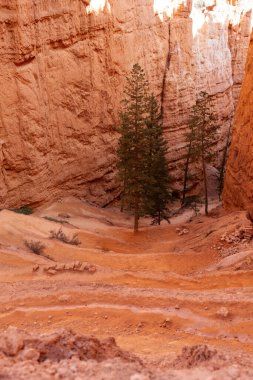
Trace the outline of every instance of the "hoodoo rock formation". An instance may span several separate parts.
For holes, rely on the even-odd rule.
[[[232,144],[231,143],[230,153],[227,166],[227,171],[223,196],[224,204],[227,208],[235,207],[246,208],[252,207],[253,199],[253,170],[252,166],[253,160],[253,136],[252,132],[253,124],[253,36],[252,34],[246,67],[246,72],[242,88],[236,113]]]
[[[179,1],[173,15],[170,7],[172,2],[168,0],[167,5],[162,8],[158,0],[107,1],[65,0],[2,0],[0,8],[0,28],[1,32],[0,49],[0,159],[1,163],[0,186],[0,207],[7,207],[34,204],[60,196],[67,193],[84,196],[90,200],[102,204],[109,202],[118,193],[115,166],[115,149],[117,142],[116,128],[119,106],[126,75],[134,63],[138,62],[144,67],[154,93],[161,98],[166,135],[170,143],[169,157],[174,168],[180,162],[184,149],[184,134],[190,109],[199,91],[204,90],[212,95],[214,109],[222,125],[219,151],[223,147],[226,134],[232,118],[242,79],[251,25],[251,16],[247,5],[229,5],[231,1],[220,0],[215,2]]]

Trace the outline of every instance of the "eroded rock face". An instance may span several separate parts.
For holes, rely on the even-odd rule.
[[[86,197],[101,204],[110,201],[117,191],[117,184],[115,180],[115,150],[117,135],[114,128],[117,121],[119,103],[125,76],[134,62],[139,61],[147,70],[157,93],[161,89],[163,72],[167,46],[167,25],[154,15],[152,1],[147,1],[112,2],[111,13],[106,9],[98,14],[87,12],[85,3],[79,0],[60,0],[52,1],[8,0],[1,6],[0,17],[0,25],[2,37],[0,49],[1,101],[0,117],[1,139],[1,195],[0,204],[6,206],[34,203],[53,198],[67,192]]]
[[[154,93],[162,99],[165,130],[171,148],[169,158],[173,167],[178,166],[184,151],[184,133],[190,109],[199,91],[203,90],[212,93],[214,108],[223,123],[220,150],[233,113],[243,72],[245,52],[249,38],[250,20],[249,15],[244,16],[239,27],[229,28],[229,19],[222,9],[225,0],[218,1],[216,7],[211,4],[200,11],[203,17],[201,26],[192,32],[193,22],[190,16],[193,1],[187,1],[177,9],[173,18],[155,14],[153,0],[109,1],[97,13],[92,11],[92,2],[76,0],[46,0],[42,1],[20,0],[1,0],[0,27],[2,37],[0,43],[0,160],[1,164],[0,183],[0,207],[7,207],[38,203],[55,198],[67,193],[85,197],[100,204],[105,204],[114,198],[118,192],[115,164],[116,160],[115,151],[118,136],[114,129],[117,124],[119,106],[126,75],[137,60],[144,67]]]
[[[225,186],[223,195],[224,205],[228,208],[238,207],[248,209],[253,201],[253,180],[252,176],[253,170],[252,166],[253,160],[253,136],[252,132],[253,122],[253,36],[252,36],[246,65],[245,76],[240,96],[235,118],[235,123],[232,142],[227,167],[227,172],[225,180]]]
[[[200,91],[205,91],[210,94],[213,110],[217,117],[220,125],[220,139],[217,148],[218,153],[222,151],[229,132],[238,98],[243,76],[251,27],[251,11],[245,12],[245,9],[235,5],[226,8],[226,1],[208,1],[209,5],[201,11],[197,7],[197,2],[193,2],[192,14],[185,19],[185,14],[178,12],[176,17],[172,18],[170,22],[170,59],[167,67],[164,85],[164,123],[167,139],[170,143],[169,156],[174,177],[179,178],[183,175],[180,166],[185,150],[185,132],[188,124],[190,109],[195,103],[196,97]],[[222,153],[217,162],[218,167]],[[177,172],[174,167],[180,168]],[[181,183],[178,189],[182,189]]]

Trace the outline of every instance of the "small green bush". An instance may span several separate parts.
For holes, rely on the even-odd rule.
[[[25,207],[11,209],[11,211],[15,212],[19,214],[29,215],[33,213],[33,212],[32,208],[24,206]]]

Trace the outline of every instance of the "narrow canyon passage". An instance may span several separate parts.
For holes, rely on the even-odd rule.
[[[204,380],[253,380],[253,151],[252,147],[253,101],[253,0],[0,0],[0,345],[0,380],[7,380]],[[126,87],[134,76],[143,78],[143,86]],[[121,147],[131,168],[122,165]],[[140,177],[144,183],[135,183]]]

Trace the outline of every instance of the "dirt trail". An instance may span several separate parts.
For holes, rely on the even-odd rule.
[[[40,209],[30,216],[19,215],[10,211],[0,211],[0,279],[1,283],[0,304],[0,329],[4,330],[10,325],[34,332],[50,332],[59,327],[70,328],[77,333],[92,334],[99,338],[114,336],[119,346],[141,356],[150,358],[179,353],[184,346],[194,344],[208,344],[215,347],[253,354],[253,282],[251,261],[247,258],[249,266],[239,271],[233,261],[225,268],[217,269],[224,258],[221,254],[221,235],[247,223],[244,213],[238,212],[227,214],[220,210],[213,211],[210,217],[197,217],[192,222],[152,227],[147,219],[141,220],[141,231],[136,235],[131,230],[132,219],[115,209],[100,209],[73,198],[69,198]],[[96,273],[78,272],[70,269],[59,271],[52,276],[43,270],[51,263],[72,263],[78,261],[96,266]],[[77,233],[82,245],[72,246],[49,238],[50,231],[61,228],[68,236]],[[41,241],[46,245],[45,254],[55,261],[28,252],[24,245],[24,239]],[[245,242],[237,249],[252,252],[252,242]],[[231,249],[231,244],[222,243],[222,250]],[[238,255],[243,260],[248,255]],[[33,272],[35,265],[40,266]],[[227,312],[219,313],[222,308]]]

